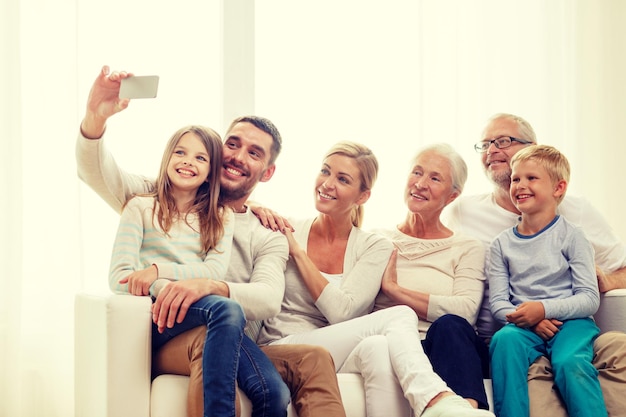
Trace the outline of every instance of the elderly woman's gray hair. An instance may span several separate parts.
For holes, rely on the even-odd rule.
[[[415,161],[417,158],[426,153],[433,153],[444,158],[448,161],[450,168],[453,186],[460,194],[464,187],[468,174],[468,169],[464,160],[461,156],[451,145],[444,143],[439,143],[435,144],[429,145],[421,149],[413,159]]]

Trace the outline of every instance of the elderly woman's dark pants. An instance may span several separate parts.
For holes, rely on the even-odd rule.
[[[489,378],[489,356],[488,349],[484,342],[480,340],[472,326],[463,317],[447,314],[434,321],[427,332],[426,339],[422,343],[425,353],[429,358],[434,370],[447,384],[454,392],[464,398],[470,398],[476,400],[482,409],[488,409],[489,407],[483,381],[484,377]]]

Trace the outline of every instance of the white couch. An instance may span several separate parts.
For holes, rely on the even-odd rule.
[[[186,417],[186,397],[188,377],[163,374],[151,382],[151,319],[149,298],[118,295],[97,295],[80,293],[75,298],[75,415],[81,417]],[[618,330],[626,332],[626,290],[614,290],[603,296],[600,309],[595,317],[602,331]],[[347,417],[366,417],[363,384],[359,374],[337,374]],[[250,403],[242,393],[242,417],[250,417]],[[491,404],[491,380],[485,380],[488,396]],[[296,417],[296,412],[289,405],[289,417]]]

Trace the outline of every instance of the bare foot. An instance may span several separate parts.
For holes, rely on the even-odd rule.
[[[427,408],[432,406],[442,399],[448,396],[455,395],[454,393],[445,391],[440,393],[436,396],[427,404]],[[478,409],[478,403],[476,400],[469,398],[464,398],[473,408]]]
[[[455,395],[454,393],[446,391],[442,392],[441,392],[431,399],[429,403],[428,403],[426,407],[428,408],[433,406],[434,405],[442,399],[448,396]]]
[[[430,401],[425,410],[422,412],[421,417],[495,417],[494,414],[487,410],[473,408],[467,400],[451,392],[443,392],[440,393]]]
[[[463,398],[467,401],[468,401],[473,408],[478,409],[478,402],[476,400],[469,398]]]

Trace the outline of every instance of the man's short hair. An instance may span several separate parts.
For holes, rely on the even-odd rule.
[[[248,115],[239,117],[233,120],[228,129],[228,133],[237,123],[249,123],[268,134],[272,137],[272,142],[269,164],[273,165],[282,148],[282,138],[276,126],[269,119],[258,116]]]

